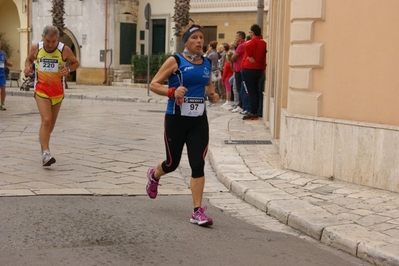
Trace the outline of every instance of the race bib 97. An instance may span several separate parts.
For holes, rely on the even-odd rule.
[[[191,116],[193,117],[202,116],[204,112],[205,108],[205,99],[201,97],[184,97],[184,101],[182,105],[181,106],[181,115],[184,116]]]

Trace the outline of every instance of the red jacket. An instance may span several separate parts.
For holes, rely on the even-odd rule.
[[[223,83],[226,78],[231,78],[233,74],[233,70],[230,62],[228,60],[224,65],[222,79],[222,81]]]
[[[264,71],[266,67],[266,60],[267,46],[266,42],[262,39],[262,36],[254,36],[251,40],[246,43],[245,48],[245,52],[242,64],[242,68],[245,69],[261,69]],[[249,58],[252,57],[255,61],[254,63],[250,62],[248,58]]]

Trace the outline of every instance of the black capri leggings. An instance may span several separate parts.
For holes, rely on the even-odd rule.
[[[209,140],[209,127],[207,117],[206,115],[198,117],[191,117],[176,115],[170,115],[166,114],[164,126],[165,128],[164,137],[166,152],[166,159],[162,164],[162,168],[165,173],[173,172],[178,166],[180,162],[184,145],[186,144],[189,162],[191,169],[193,178],[198,178],[204,176],[205,157],[207,153]]]

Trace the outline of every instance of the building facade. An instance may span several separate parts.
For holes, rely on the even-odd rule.
[[[399,38],[396,32],[396,23],[399,19],[395,14],[399,6],[399,2],[394,0],[381,1],[343,0],[271,0],[269,14],[269,45],[265,107],[265,114],[274,137],[279,140],[280,157],[285,168],[392,191],[399,193],[399,107],[397,100],[399,95],[396,63],[399,58]]]
[[[80,84],[105,84],[110,85],[114,82],[132,78],[131,63],[131,57],[135,54],[144,54],[171,53],[176,52],[176,43],[182,41],[174,35],[173,27],[174,1],[170,0],[163,1],[155,0],[150,0],[145,3],[138,0],[65,0],[65,34],[59,39],[70,47],[81,63],[81,67],[67,78]],[[52,17],[49,11],[52,7],[52,0],[0,0],[0,32],[6,32],[6,37],[15,49],[10,59],[14,62],[14,66],[16,70],[24,68],[24,61],[32,44],[40,41],[42,32],[45,25],[52,24]],[[202,23],[207,33],[206,42],[216,39],[219,43],[234,41],[236,31],[240,30],[247,31],[252,24],[257,22],[257,0],[224,0],[220,1],[210,0],[191,0],[190,16],[198,23]],[[151,13],[147,27],[145,16],[145,8],[148,3],[151,7]],[[265,0],[263,9],[265,28],[267,20],[268,0]]]

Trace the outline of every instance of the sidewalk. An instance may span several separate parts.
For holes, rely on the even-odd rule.
[[[208,155],[219,181],[223,183],[230,192],[269,215],[325,244],[336,248],[377,265],[399,265],[399,194],[346,183],[322,177],[312,176],[283,169],[279,163],[278,149],[275,143],[267,144],[252,141],[272,140],[264,121],[242,121],[242,115],[230,113],[225,106],[218,104],[208,108],[209,112],[213,110],[223,110],[224,114],[210,121],[210,147]],[[66,92],[66,98],[112,101],[166,103],[166,97],[159,96],[147,91],[146,85],[139,87],[121,83],[116,86],[91,86],[70,84]],[[17,88],[7,88],[7,94],[18,96],[32,96],[32,91],[21,91]]]

